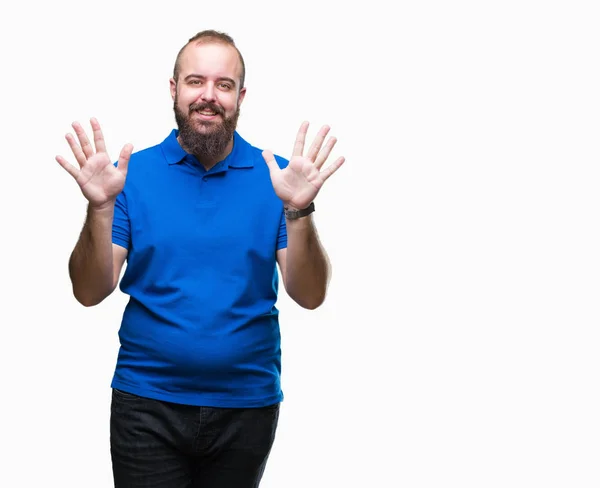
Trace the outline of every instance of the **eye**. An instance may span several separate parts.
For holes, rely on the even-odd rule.
[[[190,85],[200,85],[202,83],[201,80],[195,79],[191,80],[189,82]]]
[[[219,87],[224,90],[229,90],[231,89],[231,85],[227,83],[221,83],[220,82]]]

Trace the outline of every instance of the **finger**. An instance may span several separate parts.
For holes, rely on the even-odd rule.
[[[94,141],[96,152],[106,152],[105,142],[101,128],[99,123],[96,118],[91,118],[90,121],[91,126],[92,126]]]
[[[307,158],[314,162],[320,150],[324,140],[330,129],[330,126],[323,126],[318,133],[313,142],[307,154]]]
[[[79,171],[65,159],[61,156],[59,155],[55,157],[56,161],[74,178],[77,179],[77,178]]]
[[[68,143],[81,169],[86,162],[86,157],[81,148],[75,139],[73,135],[69,133],[65,136]]]
[[[270,150],[264,150],[262,153],[263,158],[265,161],[268,167],[271,174],[273,174],[279,171],[280,171],[279,165],[278,165],[274,155]]]
[[[87,158],[91,157],[94,152],[90,142],[83,128],[78,122],[73,122],[72,126],[78,138],[83,152]]]
[[[309,125],[309,121],[304,121],[301,125],[296,138],[293,151],[293,156],[302,156],[304,148],[305,140]]]
[[[323,149],[320,152],[314,163],[314,165],[317,169],[321,168],[329,156],[337,141],[336,137],[330,137]]]
[[[345,161],[345,157],[341,157],[336,160],[336,161],[326,168],[320,173],[321,177],[321,181],[324,182],[340,168]]]
[[[117,168],[121,171],[123,175],[126,175],[127,173],[129,161],[133,150],[133,144],[127,144],[122,148],[117,164]]]

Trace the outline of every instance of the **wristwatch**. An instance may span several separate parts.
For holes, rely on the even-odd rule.
[[[285,217],[289,220],[294,220],[308,215],[315,211],[314,201],[309,206],[304,209],[296,210],[289,210],[286,208],[284,208]]]

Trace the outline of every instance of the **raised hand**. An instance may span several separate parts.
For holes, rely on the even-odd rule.
[[[287,167],[282,170],[278,165],[272,152],[268,150],[263,151],[262,155],[269,168],[271,180],[276,193],[286,206],[301,209],[307,208],[315,198],[326,180],[344,164],[345,158],[341,157],[327,167],[321,170],[337,141],[336,137],[330,137],[322,149],[323,143],[330,129],[328,126],[323,126],[315,138],[307,154],[303,156],[305,141],[309,123],[303,122],[298,132],[294,147],[292,156]]]
[[[90,121],[92,127],[95,150],[82,127],[78,122],[74,122],[72,126],[77,136],[79,145],[72,134],[67,134],[66,139],[79,165],[78,169],[61,156],[56,156],[57,161],[76,181],[85,197],[93,207],[102,207],[113,202],[122,190],[124,186],[129,161],[133,148],[132,144],[126,144],[121,151],[116,168],[107,153],[101,128],[97,120],[93,117]]]

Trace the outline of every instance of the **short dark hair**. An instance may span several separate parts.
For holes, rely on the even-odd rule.
[[[243,57],[236,45],[232,37],[226,33],[213,30],[204,30],[191,37],[188,41],[180,50],[177,56],[174,68],[173,75],[174,79],[177,83],[180,72],[180,63],[183,51],[190,44],[196,42],[196,43],[209,42],[219,43],[232,46],[237,51],[242,67],[240,78],[240,84],[239,88],[240,90],[244,87],[245,75],[245,65]]]

